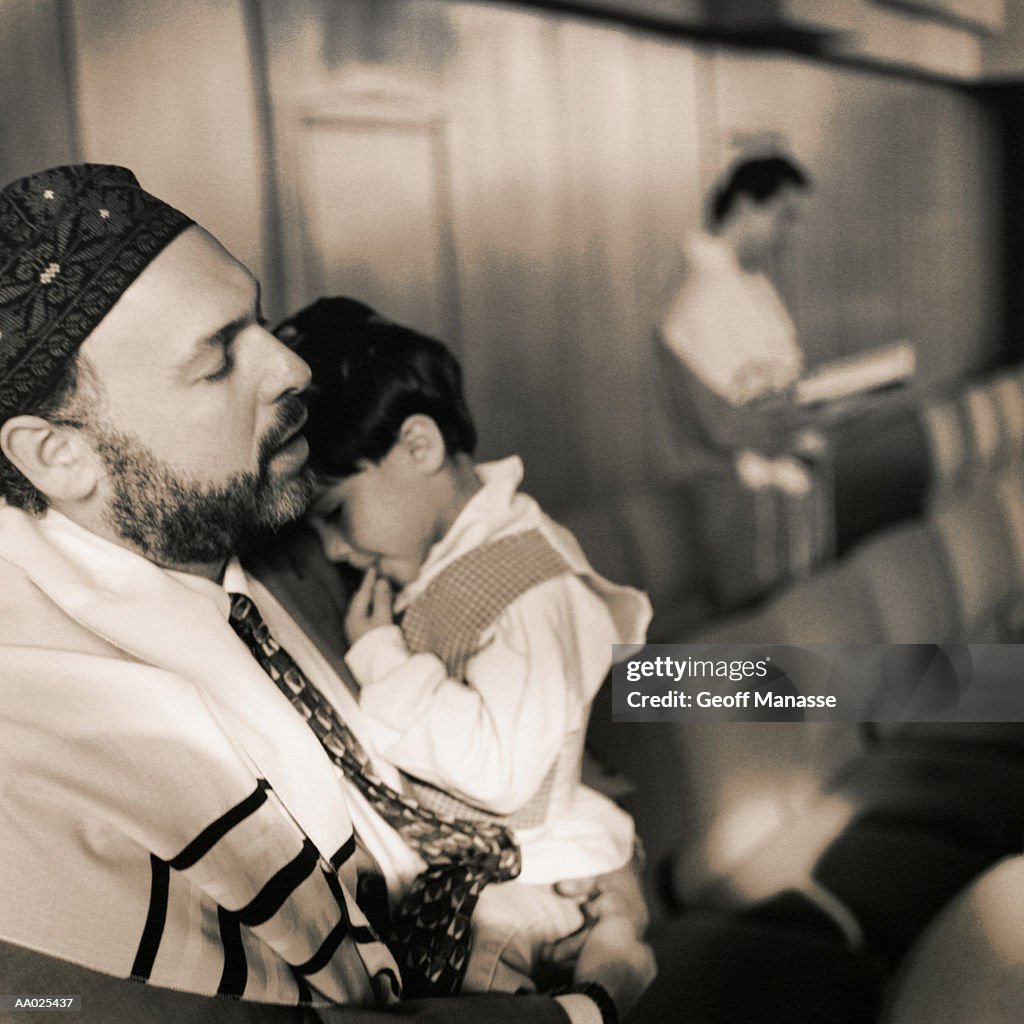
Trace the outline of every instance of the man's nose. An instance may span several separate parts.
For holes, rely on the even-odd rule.
[[[263,383],[263,396],[269,402],[273,402],[286,393],[301,393],[307,391],[311,382],[311,371],[307,363],[292,350],[264,328],[260,327],[265,350],[260,354],[262,368],[264,372]]]

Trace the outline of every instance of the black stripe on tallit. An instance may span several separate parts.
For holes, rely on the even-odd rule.
[[[220,841],[229,831],[256,811],[266,801],[269,784],[265,779],[259,779],[256,787],[252,794],[226,812],[209,825],[176,856],[169,861],[170,866],[176,870],[184,870],[194,865]]]
[[[221,941],[224,953],[224,964],[217,995],[239,998],[243,995],[246,985],[248,973],[247,961],[241,937],[241,925],[237,915],[218,906],[218,918]]]
[[[348,911],[348,906],[345,899],[340,880],[336,875],[325,872],[325,876],[329,887],[334,896],[343,920],[348,923],[349,932],[356,943],[368,943],[378,941],[378,937],[371,928],[352,924]]]
[[[315,974],[327,966],[347,936],[349,931],[347,918],[343,916],[325,939],[318,950],[309,960],[302,964],[294,965],[294,970],[303,975]]]
[[[373,977],[372,982],[377,1000],[382,1003],[389,1001],[389,997],[399,997],[401,990],[401,984],[396,973],[389,968],[383,967]],[[389,986],[390,992],[384,990],[385,983]]]
[[[292,966],[291,971],[298,990],[298,1003],[302,1005],[312,1004],[312,990],[304,977]]]
[[[356,841],[354,833],[330,858],[330,863],[336,871],[356,852]]]
[[[250,927],[264,923],[277,912],[292,893],[310,876],[317,866],[319,857],[318,851],[310,840],[305,839],[298,855],[271,878],[249,904],[237,911],[236,915],[241,923]]]
[[[151,889],[149,906],[145,924],[131,972],[132,979],[139,981],[147,981],[150,977],[163,934],[166,922],[168,904],[170,869],[169,863],[150,853],[151,873]]]

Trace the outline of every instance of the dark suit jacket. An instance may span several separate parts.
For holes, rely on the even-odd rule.
[[[243,559],[246,569],[258,578],[275,596],[349,686],[356,686],[344,661],[347,646],[343,623],[345,611],[354,586],[354,580],[325,557],[315,531],[304,523],[299,523],[280,533],[274,540]]]

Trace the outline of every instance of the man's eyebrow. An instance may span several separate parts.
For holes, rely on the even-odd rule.
[[[221,327],[211,334],[196,341],[187,354],[182,359],[178,365],[179,369],[186,372],[196,364],[200,363],[206,358],[211,350],[226,347],[240,331],[252,321],[252,314],[244,314]]]
[[[261,317],[260,303],[261,299],[261,287],[258,280],[251,278],[255,293],[252,311],[240,315],[211,334],[198,340],[192,349],[182,360],[179,365],[180,370],[187,371],[194,364],[201,361],[211,349],[226,347],[240,331]]]
[[[205,340],[205,344],[213,346],[222,346],[230,342],[240,331],[253,322],[253,315],[246,314],[225,325]]]

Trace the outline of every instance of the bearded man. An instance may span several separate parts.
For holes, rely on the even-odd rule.
[[[473,904],[482,886],[515,877],[518,850],[500,827],[480,833],[402,801],[396,772],[366,745],[357,702],[331,659],[236,556],[246,543],[301,516],[311,493],[302,428],[309,368],[263,327],[258,283],[215,239],[183,214],[143,191],[124,168],[89,165],[57,168],[12,183],[0,195],[0,727],[0,992],[81,992],[94,1020],[257,1021],[375,1017],[403,997],[457,994],[469,941]],[[651,977],[651,965],[621,963],[593,929],[577,962],[578,990],[556,998],[489,996],[403,1006],[427,1019],[596,1021],[626,1007]],[[406,890],[390,922],[364,882],[379,877]]]

